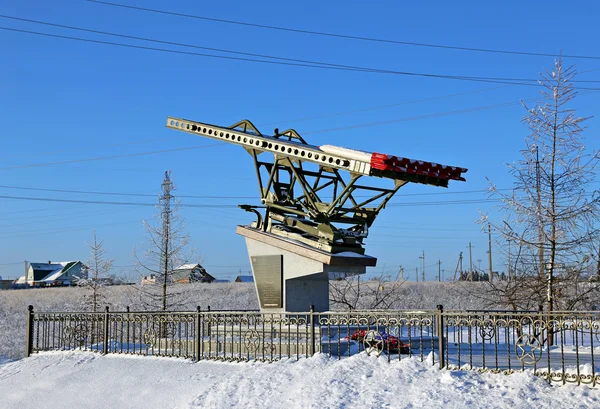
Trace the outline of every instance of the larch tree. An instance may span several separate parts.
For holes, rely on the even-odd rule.
[[[559,57],[551,69],[543,72],[539,81],[541,98],[534,106],[523,105],[528,113],[521,119],[531,132],[525,139],[525,147],[521,152],[521,160],[507,165],[515,183],[508,194],[491,184],[491,196],[501,199],[502,222],[494,224],[495,230],[499,232],[503,239],[513,244],[513,249],[518,249],[518,254],[509,254],[511,278],[508,282],[490,283],[492,295],[502,292],[511,295],[512,301],[521,300],[529,307],[533,304],[546,304],[546,310],[587,308],[594,296],[598,295],[598,284],[590,280],[597,276],[594,266],[600,266],[598,246],[598,216],[600,196],[592,187],[599,158],[598,152],[590,152],[584,143],[583,124],[589,118],[579,117],[571,106],[577,92],[573,85],[576,71],[573,66],[565,67]],[[489,221],[484,215],[485,224]]]
[[[138,264],[138,274],[146,278],[146,282],[152,283],[152,285],[142,285],[139,292],[141,305],[145,308],[164,311],[176,309],[184,304],[189,292],[184,288],[184,284],[179,284],[174,281],[172,275],[174,269],[190,260],[193,252],[188,249],[190,239],[185,230],[184,223],[179,213],[180,203],[171,193],[176,189],[171,179],[170,171],[166,171],[162,185],[162,190],[156,210],[156,218],[152,221],[143,221],[147,236],[143,255],[139,255],[134,251]]]
[[[77,285],[88,290],[85,296],[85,302],[93,312],[99,311],[100,304],[104,299],[103,288],[106,284],[112,268],[113,261],[106,258],[103,239],[98,242],[95,229],[93,244],[87,243],[90,250],[90,254],[85,271],[85,276],[77,279]]]

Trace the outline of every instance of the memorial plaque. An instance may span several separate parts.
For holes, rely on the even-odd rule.
[[[283,300],[282,301],[283,269],[283,255],[270,255],[268,256],[252,256],[251,260],[261,308],[282,308]]]

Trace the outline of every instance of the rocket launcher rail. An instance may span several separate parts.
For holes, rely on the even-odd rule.
[[[168,117],[166,126],[169,128],[240,145],[247,149],[251,149],[260,152],[270,152],[276,155],[288,157],[294,160],[309,162],[335,169],[348,171],[354,174],[400,180],[437,186],[448,187],[448,180],[465,181],[462,174],[467,172],[466,168],[443,165],[426,161],[417,160],[379,153],[372,153],[329,145],[316,146],[308,144],[292,129],[270,136],[263,135],[248,121],[241,121],[229,128],[173,117]],[[291,140],[296,138],[299,142]]]

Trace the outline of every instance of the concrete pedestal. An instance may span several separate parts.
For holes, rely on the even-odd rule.
[[[266,312],[305,312],[309,310],[310,305],[314,305],[316,312],[329,311],[329,278],[350,275],[365,274],[367,266],[375,266],[377,259],[370,256],[347,252],[334,254],[315,249],[302,243],[291,240],[247,226],[237,226],[236,233],[245,237],[261,311]]]

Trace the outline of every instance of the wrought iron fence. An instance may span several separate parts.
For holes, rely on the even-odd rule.
[[[600,353],[600,312],[555,312],[548,314],[540,310],[536,312],[467,312],[451,311],[443,313],[443,337],[445,346],[442,361],[444,366],[450,369],[473,369],[508,374],[518,370],[532,369],[535,374],[553,382],[571,383],[596,385],[600,383],[600,368],[596,366],[597,357]]]
[[[272,361],[288,358],[297,359],[321,352],[340,359],[363,351],[390,360],[400,360],[414,356],[422,360],[428,359],[442,368],[485,371],[508,374],[518,370],[532,369],[535,374],[555,382],[598,385],[600,381],[600,370],[596,366],[596,357],[600,352],[600,312],[561,312],[549,314],[539,311],[444,311],[440,305],[437,310],[403,311],[354,311],[318,313],[311,310],[305,313],[262,313],[255,311],[204,311],[199,308],[192,312],[156,312],[106,311],[95,313],[51,312],[34,312],[30,305],[27,328],[27,356],[39,351],[80,349],[94,352],[181,357],[198,361],[208,359],[231,361]]]

